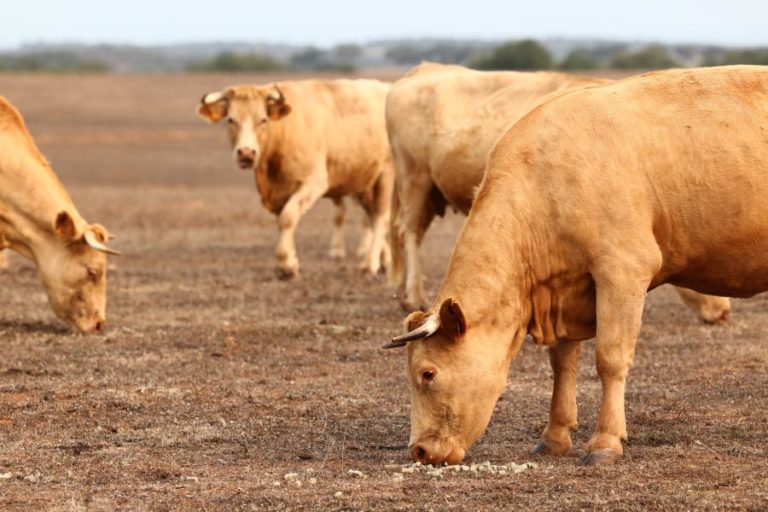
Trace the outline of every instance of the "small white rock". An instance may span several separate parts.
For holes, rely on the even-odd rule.
[[[403,473],[411,474],[415,472],[415,468],[411,467],[405,467],[400,471]]]
[[[284,479],[288,481],[295,480],[299,477],[299,474],[297,473],[287,473],[284,475]]]
[[[334,494],[335,499],[336,498],[341,498],[343,495],[344,494],[340,491],[339,491]]]
[[[279,481],[274,481],[273,484],[274,487],[278,487],[282,485],[281,484]]]
[[[404,481],[405,478],[403,474],[401,473],[393,473],[392,476],[392,480],[396,482]]]
[[[11,479],[13,476],[14,475],[10,472],[6,473],[0,473],[0,480],[4,480]]]
[[[357,470],[351,470],[353,469],[349,470],[348,471],[349,474],[358,478],[362,478],[365,476],[361,471]]]
[[[317,484],[317,479],[315,478],[310,478],[308,481],[308,482],[310,485],[314,485]]]

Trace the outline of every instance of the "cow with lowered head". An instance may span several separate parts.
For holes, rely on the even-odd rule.
[[[320,197],[329,197],[336,203],[335,229],[331,251],[332,255],[340,257],[345,253],[342,231],[344,220],[343,198],[350,195],[359,201],[365,211],[370,232],[361,243],[362,269],[375,274],[389,262],[389,248],[386,238],[390,212],[390,203],[394,177],[385,125],[384,106],[389,85],[373,80],[306,80],[259,86],[235,86],[204,95],[196,111],[203,118],[214,123],[225,122],[235,161],[241,169],[253,169],[263,206],[278,217],[280,235],[277,252],[279,277],[293,277],[299,273],[299,265],[293,235],[300,219]]]
[[[100,224],[89,224],[81,216],[69,195],[49,164],[37,148],[18,111],[0,96],[0,250],[10,249],[32,260],[36,265],[53,311],[76,331],[86,333],[102,331],[105,325],[106,291],[107,283],[106,254],[118,254],[106,245],[110,235]]]
[[[585,464],[607,464],[620,458],[628,433],[624,405],[626,379],[633,359],[647,291],[667,283],[718,296],[747,297],[768,289],[768,67],[736,66],[658,72],[564,94],[534,109],[500,138],[490,155],[487,171],[455,248],[437,300],[427,312],[414,312],[406,321],[411,332],[393,340],[389,347],[407,345],[407,376],[411,392],[411,454],[422,463],[458,463],[486,429],[497,400],[505,386],[511,362],[529,333],[536,342],[549,348],[554,379],[549,421],[534,452],[562,456],[572,449],[571,430],[577,427],[576,381],[581,341],[595,337],[596,368],[603,390],[594,433],[586,447]]]

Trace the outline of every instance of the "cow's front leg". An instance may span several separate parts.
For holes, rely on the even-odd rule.
[[[346,255],[346,250],[344,236],[344,227],[346,216],[346,207],[342,198],[334,198],[333,201],[335,206],[334,219],[334,229],[331,243],[330,254],[331,258],[336,259],[343,259]]]
[[[577,371],[581,344],[580,340],[571,342],[560,342],[549,349],[550,362],[553,372],[553,391],[550,408],[550,417],[549,422],[542,435],[542,439],[533,450],[534,454],[555,455],[563,455],[569,452],[572,446],[571,436],[570,432],[578,427],[577,412],[576,391]]]
[[[581,462],[588,465],[611,464],[623,455],[622,441],[627,440],[627,433],[625,413],[625,388],[626,378],[633,359],[636,341],[639,331],[644,303],[650,277],[639,273],[616,270],[611,277],[595,276],[597,308],[596,366],[602,387],[602,400],[595,431],[587,446],[587,453]]]
[[[276,254],[278,261],[278,276],[282,279],[289,279],[297,276],[299,272],[299,261],[296,253],[294,237],[296,228],[300,219],[306,212],[327,190],[327,184],[320,179],[302,184],[288,201],[278,217],[278,226],[280,233]]]
[[[726,322],[729,316],[731,308],[731,304],[729,298],[703,294],[689,289],[679,287],[675,287],[678,294],[686,305],[697,314],[698,317],[703,321],[710,324],[721,324]]]

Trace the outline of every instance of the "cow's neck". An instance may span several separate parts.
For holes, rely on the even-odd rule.
[[[0,247],[12,249],[31,259],[38,260],[37,255],[47,247],[58,242],[54,230],[55,219],[60,212],[65,211],[72,217],[79,232],[84,229],[85,223],[59,179],[31,142],[21,139],[0,144]]]
[[[458,301],[465,315],[470,329],[483,329],[489,335],[482,338],[497,340],[500,357],[504,357],[507,365],[518,351],[526,334],[531,314],[530,296],[531,290],[530,258],[531,241],[521,223],[504,205],[494,201],[484,200],[476,203],[459,237],[450,260],[449,268],[435,304],[440,304],[448,297]]]

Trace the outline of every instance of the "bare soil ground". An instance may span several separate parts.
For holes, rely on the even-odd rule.
[[[353,257],[340,264],[327,258],[331,229],[331,203],[323,201],[301,223],[297,237],[303,275],[293,283],[275,280],[273,250],[277,238],[274,219],[261,208],[250,175],[234,168],[222,129],[199,122],[192,111],[200,95],[230,83],[267,81],[265,77],[209,75],[189,76],[0,76],[0,91],[24,112],[31,130],[89,221],[100,221],[117,234],[125,257],[113,259],[109,295],[109,332],[103,336],[73,336],[52,316],[32,265],[17,256],[0,276],[0,510],[550,510],[768,510],[768,297],[737,301],[728,325],[713,328],[700,324],[667,288],[651,293],[626,398],[630,437],[624,461],[610,468],[583,468],[575,464],[594,423],[599,395],[591,343],[583,353],[579,394],[581,429],[576,433],[573,457],[540,459],[529,454],[547,420],[551,378],[546,353],[529,343],[513,364],[509,382],[485,437],[470,451],[470,462],[535,462],[537,466],[519,474],[451,473],[440,479],[423,473],[403,474],[397,465],[407,464],[408,402],[403,353],[378,348],[399,329],[403,314],[383,280],[361,276]],[[436,289],[463,217],[448,215],[429,232],[423,254],[431,291]],[[348,253],[353,253],[363,218],[356,212],[349,221]]]

